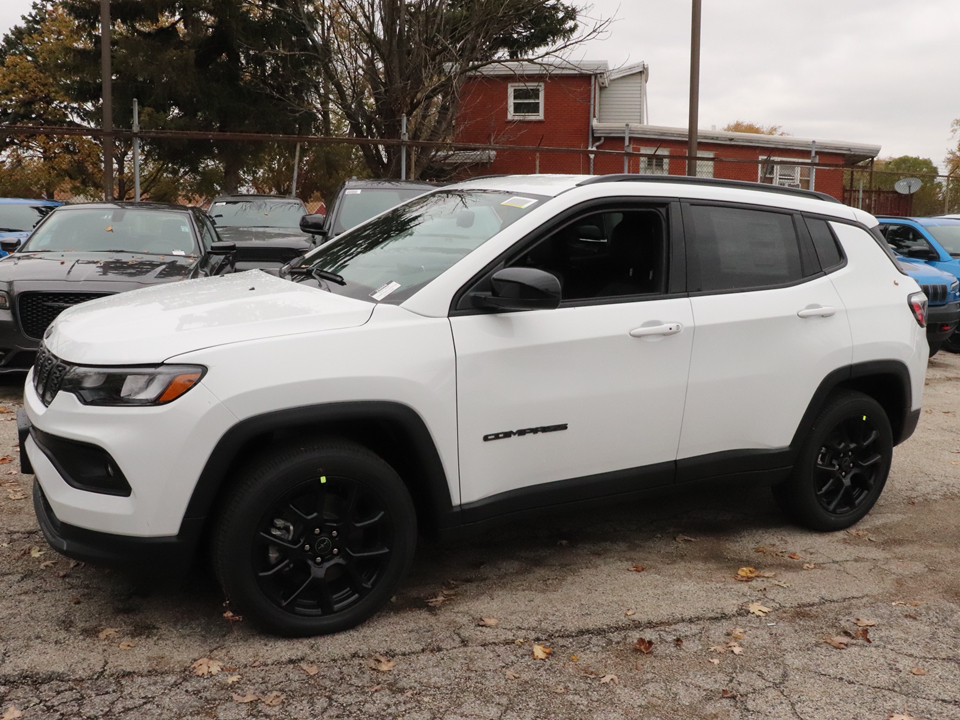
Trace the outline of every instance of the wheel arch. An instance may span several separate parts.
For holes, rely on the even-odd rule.
[[[903,362],[892,360],[859,363],[837,369],[826,376],[820,384],[803,416],[791,443],[791,449],[795,453],[799,450],[808,434],[820,410],[835,391],[843,389],[858,391],[876,400],[884,410],[890,423],[895,446],[909,438],[916,426],[919,413],[912,411],[912,395],[909,370]]]
[[[432,436],[420,415],[410,407],[399,403],[379,401],[362,401],[290,408],[248,418],[231,427],[218,441],[197,481],[182,522],[181,531],[186,524],[201,522],[206,526],[219,505],[219,500],[234,484],[238,473],[249,460],[275,443],[306,437],[330,436],[357,442],[378,455],[394,468],[403,480],[413,499],[420,527],[430,535],[459,523],[458,510],[453,507],[446,475]]]

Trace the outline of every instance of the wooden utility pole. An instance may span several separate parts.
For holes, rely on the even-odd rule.
[[[693,0],[692,17],[690,83],[689,113],[688,128],[688,144],[687,175],[693,177],[697,176],[698,131],[699,77],[700,55],[701,11],[701,0]]]
[[[101,42],[101,46],[103,117],[102,124],[103,176],[104,198],[108,202],[114,200],[113,157],[114,153],[113,138],[112,99],[111,27],[109,0],[100,0]]]

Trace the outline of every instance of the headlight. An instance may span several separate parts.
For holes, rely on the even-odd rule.
[[[960,279],[951,284],[950,289],[951,294],[955,294],[960,292]]]
[[[6,310],[10,309],[10,304],[9,297],[6,292],[0,290],[0,309]]]
[[[67,371],[60,386],[61,391],[74,393],[83,404],[105,406],[145,406],[166,404],[180,397],[197,384],[204,375],[206,368],[192,365],[163,365],[150,367],[113,368],[74,366]]]

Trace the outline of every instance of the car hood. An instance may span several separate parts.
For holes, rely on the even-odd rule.
[[[70,362],[97,365],[118,365],[158,363],[183,353],[219,345],[293,334],[354,327],[364,324],[372,314],[375,303],[343,297],[253,270],[248,272],[148,288],[88,302],[65,310],[52,325],[45,343],[55,355]]]
[[[301,244],[307,246],[312,244],[312,237],[294,228],[262,227],[222,227],[218,226],[217,231],[221,240],[230,242],[287,243]]]
[[[899,264],[907,274],[914,278],[918,283],[925,284],[951,284],[956,278],[949,274],[927,264],[923,261],[907,258],[901,258],[897,258]]]
[[[18,253],[6,257],[0,265],[0,282],[32,281],[89,282],[114,281],[141,284],[164,283],[189,278],[198,260],[198,256],[150,255],[133,253],[75,252],[54,252]]]

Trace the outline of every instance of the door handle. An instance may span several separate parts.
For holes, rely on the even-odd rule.
[[[663,324],[647,326],[642,326],[634,329],[629,332],[631,337],[641,337],[655,335],[673,335],[681,332],[683,327],[681,323],[674,323]]]
[[[797,316],[801,318],[816,317],[829,317],[835,315],[837,309],[827,306],[820,306],[809,306],[797,312]]]

